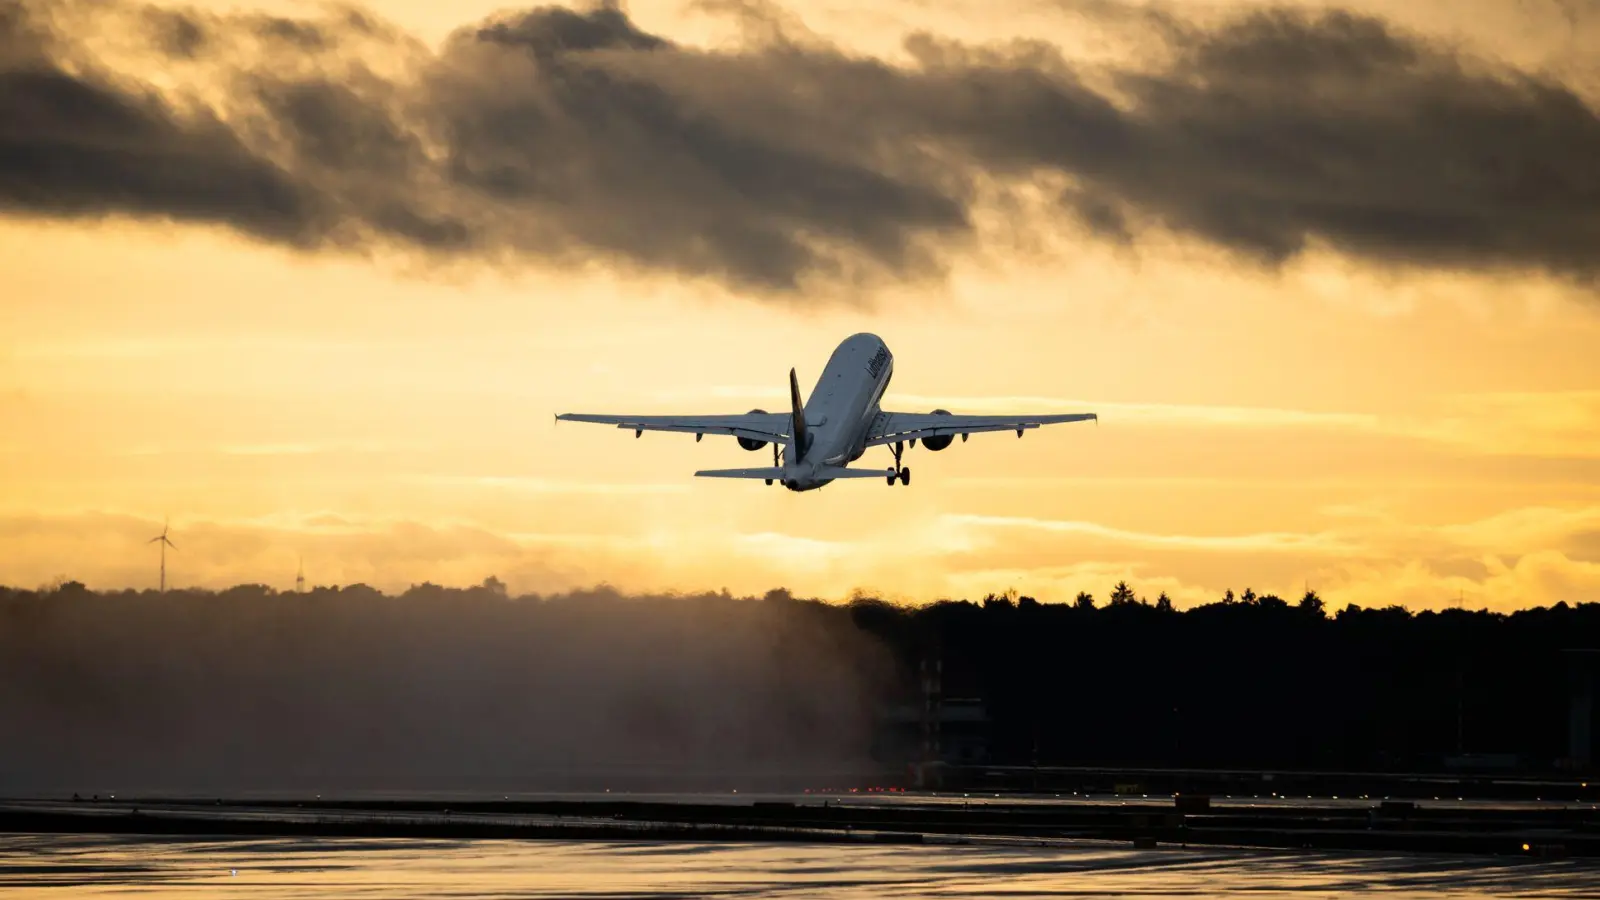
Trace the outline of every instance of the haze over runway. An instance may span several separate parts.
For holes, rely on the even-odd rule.
[[[1245,587],[1294,597],[1309,583],[1331,604],[1513,608],[1592,598],[1600,570],[1600,5],[1582,0],[1238,2],[1081,0],[855,4],[643,2],[609,8],[370,2],[346,9],[248,0],[192,6],[0,0],[0,582],[31,587],[63,575],[99,588],[158,583],[152,536],[171,517],[170,585],[291,584],[301,559],[310,583],[476,583],[494,574],[520,593],[609,583],[628,591],[788,589],[838,599],[857,589],[914,601],[1016,589],[1051,602],[1126,581],[1187,607]],[[869,482],[801,494],[687,475],[755,463],[731,441],[554,427],[557,411],[787,410],[791,366],[805,386],[845,335],[882,335],[900,367],[884,409],[1099,413],[1100,424],[999,436],[907,457],[918,482],[895,490]],[[891,465],[881,446],[857,464]]]

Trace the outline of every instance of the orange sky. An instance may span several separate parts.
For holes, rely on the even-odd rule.
[[[172,519],[172,585],[292,584],[298,557],[312,583],[474,583],[493,573],[520,591],[551,591],[603,582],[636,590],[771,589],[841,599],[856,588],[914,602],[1015,588],[1053,602],[1087,589],[1102,597],[1119,578],[1188,606],[1246,587],[1296,596],[1309,583],[1333,604],[1511,607],[1593,599],[1600,580],[1600,334],[1596,292],[1539,272],[1395,268],[1316,246],[1272,272],[1183,236],[1144,242],[1132,253],[1062,224],[1029,223],[1045,250],[948,251],[949,279],[774,300],[704,279],[610,267],[417,270],[402,259],[295,253],[209,227],[116,217],[94,223],[0,215],[0,582],[30,587],[64,575],[98,587],[154,585],[157,555],[144,541]],[[911,452],[912,489],[848,482],[800,495],[745,482],[693,479],[693,469],[752,464],[735,443],[552,423],[555,412],[715,413],[782,407],[788,366],[808,385],[839,338],[863,329],[883,336],[898,358],[887,408],[968,412],[1095,410],[1102,421],[957,442],[947,453]],[[1008,20],[959,2],[920,14],[914,4],[808,4],[787,7],[830,41],[888,55],[908,29],[966,29],[964,40],[997,39],[1026,30],[1067,47],[1080,38],[1073,16],[1030,5]],[[1447,26],[1451,38],[1582,85],[1589,76],[1570,44],[1586,28],[1535,10],[1492,25],[1508,5],[1485,4],[1485,15]],[[719,21],[662,1],[629,6],[639,26],[687,42],[726,40]],[[492,9],[384,2],[372,8],[428,42]],[[1446,3],[1366,6],[1420,28],[1444,28]]]

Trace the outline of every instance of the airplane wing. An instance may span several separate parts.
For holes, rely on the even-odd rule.
[[[792,424],[791,416],[786,413],[756,413],[697,416],[636,416],[580,414],[559,414],[556,420],[616,425],[620,429],[635,431],[636,436],[646,430],[656,431],[735,436],[765,442],[782,443],[787,441]]]
[[[869,431],[865,445],[872,446],[933,437],[952,437],[984,432],[1017,431],[1019,438],[1022,431],[1050,424],[1097,420],[1097,414],[1087,413],[1044,415],[975,415],[903,413],[888,412],[879,414]]]

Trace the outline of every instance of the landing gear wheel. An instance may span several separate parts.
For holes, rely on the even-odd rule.
[[[765,483],[767,486],[771,486],[773,484],[774,480],[769,478],[765,479]]]
[[[902,458],[905,447],[903,442],[896,442],[890,447],[894,460],[894,467],[887,476],[887,483],[892,486],[898,478],[903,485],[909,485],[909,469],[902,466]]]

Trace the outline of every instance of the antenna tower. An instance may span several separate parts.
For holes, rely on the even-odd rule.
[[[304,593],[304,585],[305,581],[303,569],[303,556],[300,560],[295,581],[295,593]]]

